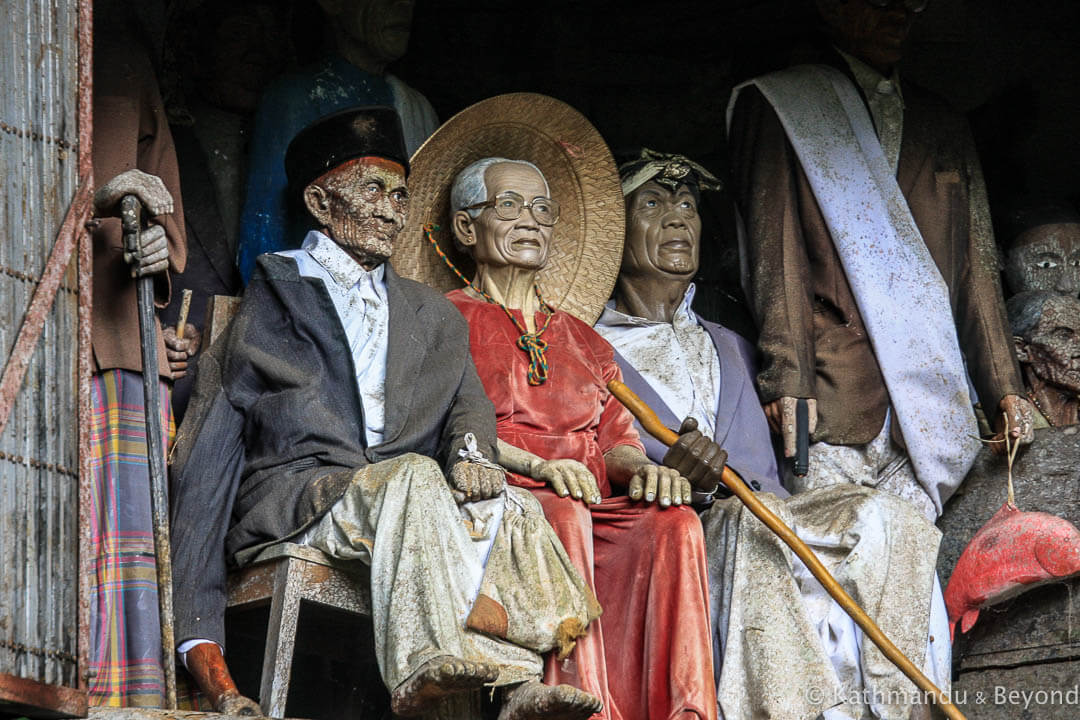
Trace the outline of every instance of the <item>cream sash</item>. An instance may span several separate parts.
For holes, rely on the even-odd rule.
[[[932,499],[938,512],[962,481],[979,451],[978,431],[946,284],[923,240],[886,159],[864,103],[847,76],[828,66],[806,65],[759,77],[734,89],[728,111],[728,124],[740,90],[750,84],[756,86],[775,110],[815,194],[866,327],[918,480]]]

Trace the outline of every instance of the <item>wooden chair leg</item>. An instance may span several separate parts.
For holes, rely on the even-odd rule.
[[[261,680],[260,703],[263,713],[270,718],[284,718],[285,714],[295,643],[300,597],[300,575],[298,561],[291,559],[281,564],[275,576],[265,648]]]

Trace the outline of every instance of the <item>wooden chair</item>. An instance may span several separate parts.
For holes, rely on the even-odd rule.
[[[260,683],[260,704],[264,714],[273,718],[284,718],[296,643],[297,623],[302,601],[367,617],[371,616],[369,569],[361,563],[348,563],[330,557],[315,548],[284,542],[271,545],[246,557],[241,552],[237,557],[240,567],[229,574],[227,607],[234,610],[269,603],[270,609]]]

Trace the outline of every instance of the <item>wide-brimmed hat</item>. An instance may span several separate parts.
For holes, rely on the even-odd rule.
[[[598,318],[614,286],[621,262],[625,217],[618,173],[612,156],[602,137],[586,118],[569,105],[547,96],[525,92],[495,96],[468,107],[443,124],[412,156],[409,182],[410,202],[407,224],[394,250],[392,262],[398,273],[444,292],[463,286],[461,280],[448,268],[425,237],[423,227],[431,222],[442,228],[434,234],[441,248],[468,279],[473,277],[475,266],[470,257],[456,249],[450,225],[450,190],[456,175],[472,162],[489,156],[533,162],[544,173],[553,197],[561,206],[561,215],[553,230],[553,243],[546,266],[537,277],[545,301],[591,325]]]

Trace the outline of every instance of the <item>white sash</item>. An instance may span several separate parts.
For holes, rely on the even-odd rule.
[[[963,480],[980,447],[964,364],[959,346],[947,287],[923,240],[886,159],[864,103],[847,76],[828,66],[801,66],[760,77],[734,88],[728,111],[728,125],[740,90],[754,84],[775,110],[815,194],[865,324],[918,480],[932,499],[938,511]]]

